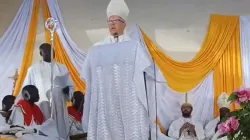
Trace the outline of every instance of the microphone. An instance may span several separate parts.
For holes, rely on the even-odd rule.
[[[114,33],[113,35],[115,40],[115,42],[119,42],[119,38],[118,33]]]

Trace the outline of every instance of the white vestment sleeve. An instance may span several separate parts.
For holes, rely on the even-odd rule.
[[[205,139],[205,135],[203,127],[201,123],[197,122],[195,125],[195,129],[196,133],[198,139],[201,140]]]
[[[17,125],[24,126],[24,118],[22,110],[20,107],[14,107],[10,117],[9,120],[8,124],[9,123],[11,125]]]
[[[215,135],[215,131],[218,121],[217,117],[216,119],[213,120],[208,123],[205,127],[205,134],[206,138],[212,139],[211,138]]]
[[[81,74],[81,79],[85,81],[86,87],[85,100],[83,110],[82,124],[83,130],[84,132],[88,132],[88,128],[89,116],[90,110],[91,94],[90,96],[91,90],[91,78],[90,80],[91,72],[90,62],[91,58],[91,48],[88,53],[84,62],[84,63]]]
[[[146,55],[144,51],[142,50],[142,46],[138,45],[140,44],[138,42],[137,50],[136,50],[135,67],[134,81],[136,86],[136,92],[139,99],[145,108],[146,111],[148,112],[146,92],[145,81],[147,79],[143,79],[145,78],[144,75],[145,70],[149,67],[151,63],[150,63],[149,59]],[[153,93],[149,93],[147,94],[151,94]],[[155,121],[154,119],[153,122]]]
[[[169,137],[176,139],[177,139],[181,136],[178,135],[181,133],[179,133],[181,126],[177,126],[180,125],[177,121],[174,121],[170,126],[168,133]]]

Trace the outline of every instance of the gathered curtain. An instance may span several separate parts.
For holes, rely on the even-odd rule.
[[[38,20],[39,14],[39,10],[40,0],[34,0],[32,13],[32,17],[31,18],[29,30],[27,39],[26,46],[23,58],[22,63],[17,82],[15,87],[14,96],[16,96],[19,94],[22,87],[23,82],[26,76],[28,69],[31,65],[33,60],[33,54],[35,45],[37,30]]]
[[[239,16],[233,16],[211,15],[211,17],[208,29],[207,35],[199,52],[190,62],[178,62],[165,55],[163,51],[154,44],[152,40],[141,30],[144,39],[147,47],[156,64],[157,64],[167,81],[169,87],[174,90],[181,93],[186,93],[190,91],[198,85],[202,80],[206,78],[211,71],[214,70],[214,86],[215,84],[214,93],[214,97],[215,115],[218,116],[218,108],[217,101],[218,97],[222,92],[226,92],[229,94],[238,88],[242,85],[242,81],[240,43]]]
[[[85,93],[85,83],[80,79],[80,75],[76,68],[75,67],[72,63],[64,48],[59,36],[58,35],[56,31],[54,37],[55,61],[56,61],[65,65],[68,69],[72,79],[75,85],[75,89],[76,91],[80,91],[84,93]],[[43,0],[44,19],[45,22],[51,16],[48,5],[46,0]],[[45,30],[46,43],[50,43],[50,32],[46,29]]]

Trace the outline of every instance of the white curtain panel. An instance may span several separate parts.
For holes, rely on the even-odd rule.
[[[0,71],[1,75],[0,76],[0,81],[2,82],[0,85],[0,101],[2,101],[3,97],[7,95],[12,94],[13,85],[13,81],[9,77],[14,75],[17,68],[19,71],[22,63],[22,61],[25,50],[30,23],[31,17],[32,16],[33,4],[34,0],[24,0],[20,8],[19,9],[17,14],[7,30],[1,38],[0,41],[0,53],[1,51],[0,60]],[[2,108],[2,104],[0,104],[1,109]]]
[[[137,40],[141,45],[141,46],[145,48],[145,54],[146,52],[152,61],[151,69],[146,70],[146,77],[147,93],[149,104],[149,111],[151,120],[155,119],[158,116],[165,129],[168,129],[172,121],[176,119],[181,116],[181,105],[185,100],[185,94],[178,93],[169,88],[165,79],[158,67],[156,65],[154,69],[154,62],[150,54],[149,54],[143,38],[138,26],[136,26],[129,31],[130,35],[133,40]],[[214,85],[213,72],[211,72],[200,84],[188,93],[188,102],[192,104],[194,108],[192,115],[193,117],[205,125],[206,123],[214,118]],[[157,99],[154,98],[157,93]],[[156,101],[157,102],[157,110],[156,108]],[[158,114],[156,116],[156,109]]]
[[[240,19],[240,28],[241,46],[241,54],[242,60],[243,78],[243,82],[245,87],[250,87],[250,16],[241,16]]]
[[[147,81],[148,93],[154,94],[157,93],[157,111],[158,109],[157,115],[159,118],[165,129],[168,129],[173,120],[175,120],[181,117],[181,106],[185,101],[185,94],[179,93],[169,88],[166,83],[156,82],[155,84],[155,80],[151,78],[150,80],[148,77]],[[188,93],[188,102],[192,104],[193,105],[193,109],[192,116],[193,118],[199,121],[204,125],[209,121],[213,119],[214,117],[214,85],[213,72],[211,72],[198,86],[189,92]],[[155,115],[155,109],[150,108],[152,113],[152,109],[153,111],[152,115]],[[154,98],[154,95],[153,97],[150,98]]]
[[[86,56],[86,53],[85,53],[79,48],[77,46],[71,38],[67,32],[63,23],[63,19],[60,11],[58,1],[56,0],[47,0],[48,6],[52,17],[56,18],[58,20],[57,24],[58,24],[57,32],[59,36],[64,48],[68,55],[71,61],[78,71],[78,73],[81,69]]]

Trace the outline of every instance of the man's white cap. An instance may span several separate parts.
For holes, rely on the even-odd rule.
[[[127,18],[129,14],[129,9],[127,5],[124,0],[111,0],[107,8],[107,18],[111,17],[109,16],[115,16],[113,15],[120,16],[122,19],[127,20]]]
[[[228,100],[229,96],[224,92],[218,97],[217,103],[219,107],[219,108],[226,107],[224,108],[229,108],[230,110],[230,104],[231,104]]]

